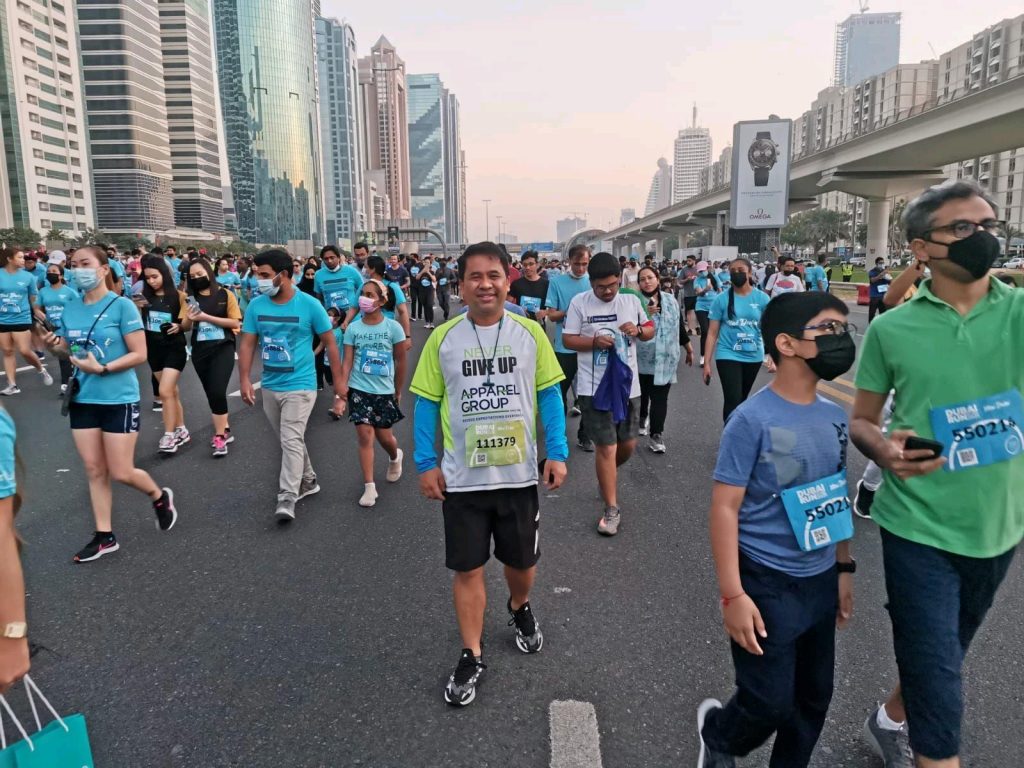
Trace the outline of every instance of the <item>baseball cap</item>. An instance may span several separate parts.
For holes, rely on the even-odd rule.
[[[701,261],[696,264],[697,271],[703,271],[708,269],[709,265],[707,261]]]
[[[55,264],[63,266],[66,262],[67,258],[64,252],[60,250],[54,250],[49,255],[47,262],[49,264]]]

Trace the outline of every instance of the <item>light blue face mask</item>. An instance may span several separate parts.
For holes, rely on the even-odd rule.
[[[275,284],[274,279],[257,279],[258,290],[260,294],[273,297],[279,292],[280,286]]]
[[[76,268],[71,270],[74,285],[86,292],[90,291],[100,285],[101,279],[96,268]]]

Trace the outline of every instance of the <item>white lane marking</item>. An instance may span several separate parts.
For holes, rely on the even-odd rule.
[[[238,397],[242,394],[240,390],[237,390],[228,394],[229,397]],[[261,389],[261,382],[256,382],[253,386],[254,390],[258,390]]]
[[[568,587],[554,587],[554,594],[560,594],[571,593],[572,589]]]
[[[552,701],[549,708],[551,752],[550,768],[602,768],[597,718],[595,708],[590,702],[568,701]]]
[[[28,365],[30,366],[25,366],[17,368],[15,372],[18,373],[31,370],[35,370],[34,366]],[[6,372],[0,372],[0,376],[6,377]]]

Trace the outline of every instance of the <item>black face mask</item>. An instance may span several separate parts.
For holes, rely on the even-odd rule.
[[[730,275],[730,280],[733,286],[739,288],[749,283],[749,278],[745,273],[733,272]]]
[[[202,291],[208,289],[210,286],[210,280],[208,276],[203,276],[199,277],[195,277],[189,278],[189,284],[193,291]]]
[[[998,239],[988,231],[978,230],[971,236],[954,242],[948,245],[948,259],[968,272],[975,281],[985,277],[1000,253],[1000,245]]]
[[[60,274],[48,273],[46,276],[46,280],[52,285],[56,285],[60,283],[61,279]]]
[[[830,381],[850,370],[855,360],[856,350],[854,339],[850,333],[845,333],[841,335],[821,335],[814,339],[818,352],[816,357],[804,359],[810,370],[823,380]]]

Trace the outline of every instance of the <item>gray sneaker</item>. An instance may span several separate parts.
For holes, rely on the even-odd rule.
[[[275,512],[275,517],[278,523],[289,523],[295,519],[295,499],[286,497],[278,499]]]
[[[864,738],[867,744],[876,755],[882,759],[885,768],[915,768],[915,763],[912,750],[910,746],[906,723],[896,731],[885,729],[877,724],[877,708],[867,718],[864,728]]]
[[[309,479],[303,478],[302,483],[301,481],[299,492],[296,500],[300,500],[308,496],[318,493],[321,489],[317,482],[317,478],[315,477]]]
[[[613,536],[617,534],[620,522],[620,510],[616,507],[607,507],[603,516],[599,522],[598,527],[598,532],[603,535],[608,536]]]

